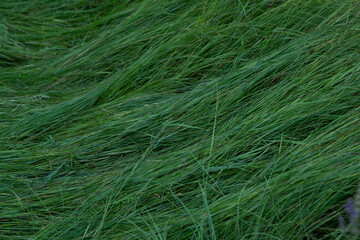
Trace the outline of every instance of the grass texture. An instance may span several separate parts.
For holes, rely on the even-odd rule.
[[[360,195],[356,196],[360,174],[360,3],[356,0],[201,0],[197,1],[183,0],[30,0],[0,0],[0,239],[274,239],[343,239],[356,237],[354,219],[345,214],[344,205],[349,198],[356,198],[354,211],[358,214]],[[339,226],[339,215],[343,216],[347,226]]]

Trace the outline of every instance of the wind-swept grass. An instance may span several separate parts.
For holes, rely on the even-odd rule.
[[[338,221],[339,215],[345,216],[343,206],[357,191],[360,173],[360,76],[360,6],[358,1],[284,0],[249,1],[245,0],[224,1],[144,0],[140,1],[39,0],[25,1],[1,0],[0,8],[0,239],[342,239],[354,233],[354,223],[349,231]]]

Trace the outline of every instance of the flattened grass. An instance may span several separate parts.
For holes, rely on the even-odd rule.
[[[123,1],[47,0],[18,1],[2,0],[0,7],[0,239],[340,239],[347,235],[339,226],[338,216],[343,213],[343,204],[356,193],[360,167],[359,77],[360,5],[355,1],[298,1],[190,1],[168,0]]]

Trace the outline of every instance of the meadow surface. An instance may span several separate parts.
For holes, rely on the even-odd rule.
[[[355,0],[79,0],[0,0],[0,239],[162,239],[337,239],[356,238],[358,233],[360,162],[360,2]]]

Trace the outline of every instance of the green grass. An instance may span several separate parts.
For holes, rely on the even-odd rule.
[[[101,1],[89,0],[0,0],[0,239],[296,239],[345,239],[352,234],[339,228],[338,215],[346,216],[343,207],[347,200],[356,195],[360,174],[360,5],[357,0],[264,0],[191,1],[187,0],[105,0]]]

